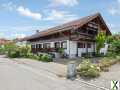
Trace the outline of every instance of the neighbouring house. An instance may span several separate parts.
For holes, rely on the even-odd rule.
[[[99,32],[103,32],[107,35],[111,35],[111,33],[105,22],[100,13],[96,13],[96,14],[85,17],[84,17],[80,19],[63,24],[59,26],[54,27],[40,32],[38,30],[37,33],[31,36],[25,38],[24,37],[22,41],[26,41],[31,44],[32,50],[33,53],[46,52],[52,53],[56,55],[58,54],[59,48],[63,48],[64,50],[65,55],[66,55],[71,58],[77,57],[81,57],[83,55],[87,53],[94,53],[96,50],[96,39],[95,41],[96,36]]]
[[[11,42],[11,40],[6,40],[8,39],[1,38],[0,41],[0,45],[3,45]]]
[[[16,45],[21,46],[25,46],[27,43],[26,38],[17,38],[13,40],[16,44]]]

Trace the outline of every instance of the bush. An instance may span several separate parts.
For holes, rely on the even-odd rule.
[[[116,57],[116,53],[114,53],[111,51],[109,49],[106,56],[108,57],[112,57],[115,58]]]
[[[6,43],[4,51],[8,52],[6,53],[8,57],[13,58],[17,58],[22,57],[29,58],[42,61],[49,62],[53,61],[52,56],[47,54],[36,55],[36,54],[31,53],[31,47],[29,45],[21,46],[17,46],[16,44],[13,43],[7,44]],[[0,49],[2,49],[1,47]]]
[[[19,49],[21,57],[29,57],[27,56],[31,53],[31,49],[29,45],[24,45],[26,46],[21,46]]]
[[[4,45],[0,45],[0,54],[5,54],[5,49]]]
[[[35,60],[39,60],[39,56],[37,56],[37,55],[32,53],[28,53],[26,58],[35,59]]]
[[[118,56],[116,56],[116,59],[119,63],[120,61],[120,55]]]
[[[84,60],[79,66],[77,70],[79,75],[83,77],[94,78],[94,77],[98,77],[100,74],[100,68],[96,66],[98,65],[96,65],[91,63],[90,60]]]
[[[109,69],[108,68],[112,65],[117,63],[117,60],[116,59],[111,57],[112,58],[109,57],[108,59],[107,57],[102,59],[101,59],[98,66],[99,66],[102,71],[109,71]]]
[[[52,62],[53,60],[51,56],[52,55],[44,54],[43,55],[39,57],[39,60],[47,62]]]
[[[8,57],[13,58],[21,57],[20,56],[20,52],[18,50],[14,50],[12,51],[8,51]]]

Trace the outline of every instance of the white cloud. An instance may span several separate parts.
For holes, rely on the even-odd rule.
[[[65,11],[61,11],[54,10],[50,11],[50,12],[46,18],[43,19],[46,20],[51,20],[56,21],[61,23],[66,22],[77,19],[79,17],[77,15],[71,14]]]
[[[9,3],[5,3],[1,4],[1,8],[11,11],[15,9],[16,7],[15,3],[14,5],[13,2],[7,2]]]
[[[13,35],[15,38],[22,38],[26,37],[26,34],[21,33],[19,34],[17,33]]]
[[[111,8],[110,7],[109,12],[111,15],[119,15],[120,13],[119,9]]]
[[[32,12],[29,8],[26,8],[22,6],[18,6],[16,5],[12,2],[7,2],[9,3],[5,3],[1,4],[0,8],[1,7],[3,9],[11,11],[16,11],[20,14],[24,16],[30,17],[37,20],[41,20],[42,16],[41,13]]]
[[[120,0],[116,0],[118,1],[119,4],[120,2]]]
[[[115,6],[110,7],[108,10],[108,12],[112,15],[120,15],[120,0],[117,0],[117,5]]]
[[[52,0],[52,5],[56,6],[60,5],[71,6],[77,5],[79,2],[79,0]]]
[[[37,13],[33,12],[28,8],[24,8],[23,6],[19,6],[17,9],[17,10],[21,15],[25,16],[30,17],[37,20],[41,20],[42,16],[40,13]]]
[[[31,35],[37,32],[35,31],[38,30],[42,31],[43,30],[51,27],[51,25],[37,25],[35,26],[31,25],[25,26],[21,25],[23,26],[0,26],[0,38],[14,39],[14,38],[18,37],[22,37]]]

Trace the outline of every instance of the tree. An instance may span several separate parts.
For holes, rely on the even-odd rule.
[[[101,32],[99,33],[98,34],[96,38],[96,49],[98,55],[99,53],[101,48],[103,47],[106,40],[106,36],[105,33]]]
[[[115,55],[120,54],[120,33],[117,34],[115,34],[109,38],[108,38],[107,42],[108,40],[110,44],[109,52],[113,53],[111,54],[117,54]]]

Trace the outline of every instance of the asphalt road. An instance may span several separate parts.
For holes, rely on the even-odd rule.
[[[0,56],[0,90],[102,90],[99,88],[95,88],[97,87],[92,86],[82,83],[75,81],[71,81],[64,78],[61,78],[57,76],[56,75],[44,70],[34,68],[21,63],[19,63],[11,59],[5,58],[4,58]]]

